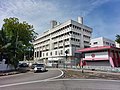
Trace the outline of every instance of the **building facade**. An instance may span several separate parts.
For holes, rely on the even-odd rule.
[[[120,67],[120,48],[118,48],[111,46],[100,46],[98,47],[92,47],[88,48],[80,49],[75,52],[78,52],[84,54],[83,62],[84,61],[85,61],[87,66],[107,66],[116,67]],[[81,60],[80,61],[81,63]]]
[[[64,62],[69,63],[71,63],[72,58],[73,60],[74,53],[77,49],[82,48],[84,48],[89,47],[90,43],[91,36],[92,32],[92,28],[91,28],[87,26],[83,25],[83,19],[82,17],[78,17],[78,21],[70,20],[69,20],[65,22],[60,24],[60,23],[58,24],[55,20],[51,21],[51,29],[45,32],[37,38],[36,39],[33,43],[34,47],[34,60],[39,62],[44,63],[50,66],[54,63],[59,63],[59,64]],[[65,58],[65,53],[66,49],[68,52],[67,57],[68,55],[67,61]]]
[[[91,47],[102,46],[116,46],[115,43],[116,42],[109,39],[102,37],[97,38],[91,39],[90,44]]]
[[[120,48],[120,44],[116,42],[115,43],[117,48]]]

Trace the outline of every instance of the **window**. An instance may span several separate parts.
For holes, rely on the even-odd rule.
[[[44,57],[44,52],[43,55]]]
[[[50,52],[50,55],[52,55],[52,52]]]
[[[98,44],[98,42],[94,42],[93,44]]]
[[[36,51],[35,53],[35,59],[36,57]]]
[[[68,48],[67,51],[68,53],[67,54],[71,53],[70,52]]]
[[[63,46],[59,46],[59,48],[63,48]]]
[[[48,56],[48,53],[46,53],[46,56]]]
[[[42,53],[40,50],[39,53],[40,58]]]
[[[89,42],[88,41],[84,41],[84,43],[89,44]]]
[[[63,54],[63,50],[61,50],[61,54]]]
[[[57,55],[57,51],[55,51],[55,55]]]
[[[109,45],[109,42],[106,42],[107,45]]]
[[[115,44],[112,44],[112,46],[115,46]]]
[[[65,47],[69,47],[69,45],[65,45]]]
[[[37,50],[37,56],[38,58],[39,53]]]

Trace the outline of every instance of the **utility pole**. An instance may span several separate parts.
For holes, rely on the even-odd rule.
[[[66,56],[66,60],[67,62],[68,54],[67,56],[68,52],[67,50],[65,52]]]

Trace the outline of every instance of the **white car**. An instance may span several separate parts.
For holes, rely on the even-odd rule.
[[[45,64],[35,64],[34,68],[34,72],[41,71],[46,71],[46,67]]]

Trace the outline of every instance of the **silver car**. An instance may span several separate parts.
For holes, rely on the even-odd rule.
[[[35,64],[34,68],[34,72],[41,71],[46,71],[46,67],[45,64]]]

